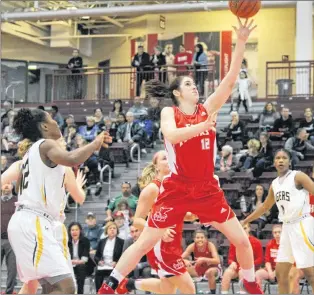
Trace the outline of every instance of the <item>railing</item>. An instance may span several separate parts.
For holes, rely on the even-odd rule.
[[[266,97],[268,98],[281,97],[279,98],[302,97],[314,97],[314,61],[282,61],[280,62],[267,62],[266,67]]]
[[[135,96],[145,97],[144,85],[146,81],[153,79],[158,79],[168,84],[177,76],[186,75],[194,77],[198,86],[201,96],[207,96],[213,92],[219,83],[219,78],[214,68],[211,66],[205,69],[197,69],[192,65],[186,65],[182,66],[173,66],[170,68],[163,68],[160,70],[147,70],[138,73],[135,68],[129,67],[109,67],[87,68],[79,70],[79,73],[73,73],[67,69],[55,70],[52,75],[47,75],[46,79],[51,86],[46,89],[46,98],[47,102],[62,100],[84,99],[85,100],[122,99],[129,99]]]

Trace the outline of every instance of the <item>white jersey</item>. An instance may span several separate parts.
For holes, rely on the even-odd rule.
[[[310,214],[310,209],[309,192],[304,189],[298,189],[295,184],[295,177],[298,171],[289,171],[285,176],[280,178],[278,177],[272,182],[272,186],[274,193],[275,199],[279,212],[279,220],[283,222],[290,222],[297,219],[306,214]]]
[[[60,212],[63,208],[66,198],[64,185],[65,175],[65,167],[60,165],[53,168],[48,167],[42,160],[40,154],[39,148],[45,139],[41,139],[32,145],[28,152],[23,158],[22,171],[22,179],[20,185],[19,197],[18,198],[19,204],[24,205],[30,208],[40,210],[50,215],[57,220],[60,220]]]

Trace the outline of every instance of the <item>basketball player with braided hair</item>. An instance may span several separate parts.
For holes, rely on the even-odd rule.
[[[194,81],[191,77],[179,76],[168,86],[159,81],[150,81],[146,83],[146,92],[149,97],[156,97],[171,98],[174,103],[174,107],[165,107],[161,114],[161,128],[164,138],[171,174],[163,180],[159,196],[148,219],[148,225],[135,243],[124,252],[124,259],[120,259],[115,268],[99,292],[105,294],[112,294],[122,280],[137,264],[141,257],[151,250],[163,236],[169,227],[181,225],[185,215],[189,211],[198,216],[201,222],[205,224],[209,223],[222,232],[237,249],[237,258],[245,276],[241,284],[248,293],[255,294],[263,293],[255,280],[255,274],[253,252],[247,236],[238,220],[224,198],[224,194],[214,176],[214,163],[216,152],[216,132],[215,128],[217,113],[229,98],[238,76],[244,56],[245,46],[247,39],[254,28],[253,21],[246,20],[244,24],[238,19],[239,24],[238,29],[234,27],[237,38],[235,49],[229,71],[214,93],[207,98],[204,104],[199,103],[199,94]],[[182,293],[195,293],[195,287],[187,288],[187,284],[183,284],[177,286]],[[176,268],[177,264],[171,267]]]
[[[16,255],[19,276],[22,282],[27,283],[31,281],[39,280],[44,293],[75,293],[75,287],[71,271],[64,254],[55,237],[54,223],[60,219],[60,211],[65,199],[65,166],[71,167],[82,163],[95,151],[99,149],[105,139],[105,133],[100,134],[91,144],[71,152],[67,152],[55,141],[61,137],[61,133],[57,124],[48,113],[40,110],[21,109],[15,117],[13,127],[24,139],[30,140],[33,144],[23,158],[21,171],[17,180],[18,196],[17,209],[9,222],[8,233],[10,243]]]

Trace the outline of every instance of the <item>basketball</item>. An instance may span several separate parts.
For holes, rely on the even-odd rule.
[[[252,17],[257,14],[261,7],[261,1],[259,0],[230,0],[229,3],[229,9],[230,9],[232,13],[241,18],[248,18]]]

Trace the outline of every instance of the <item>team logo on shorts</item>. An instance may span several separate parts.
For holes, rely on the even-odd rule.
[[[167,208],[161,207],[158,211],[153,214],[152,219],[159,222],[165,222],[168,216],[167,213],[172,210],[174,209],[172,208]]]
[[[179,270],[185,267],[185,265],[183,261],[181,260],[183,259],[177,259],[177,260],[174,264],[173,262],[173,267],[175,270]]]

